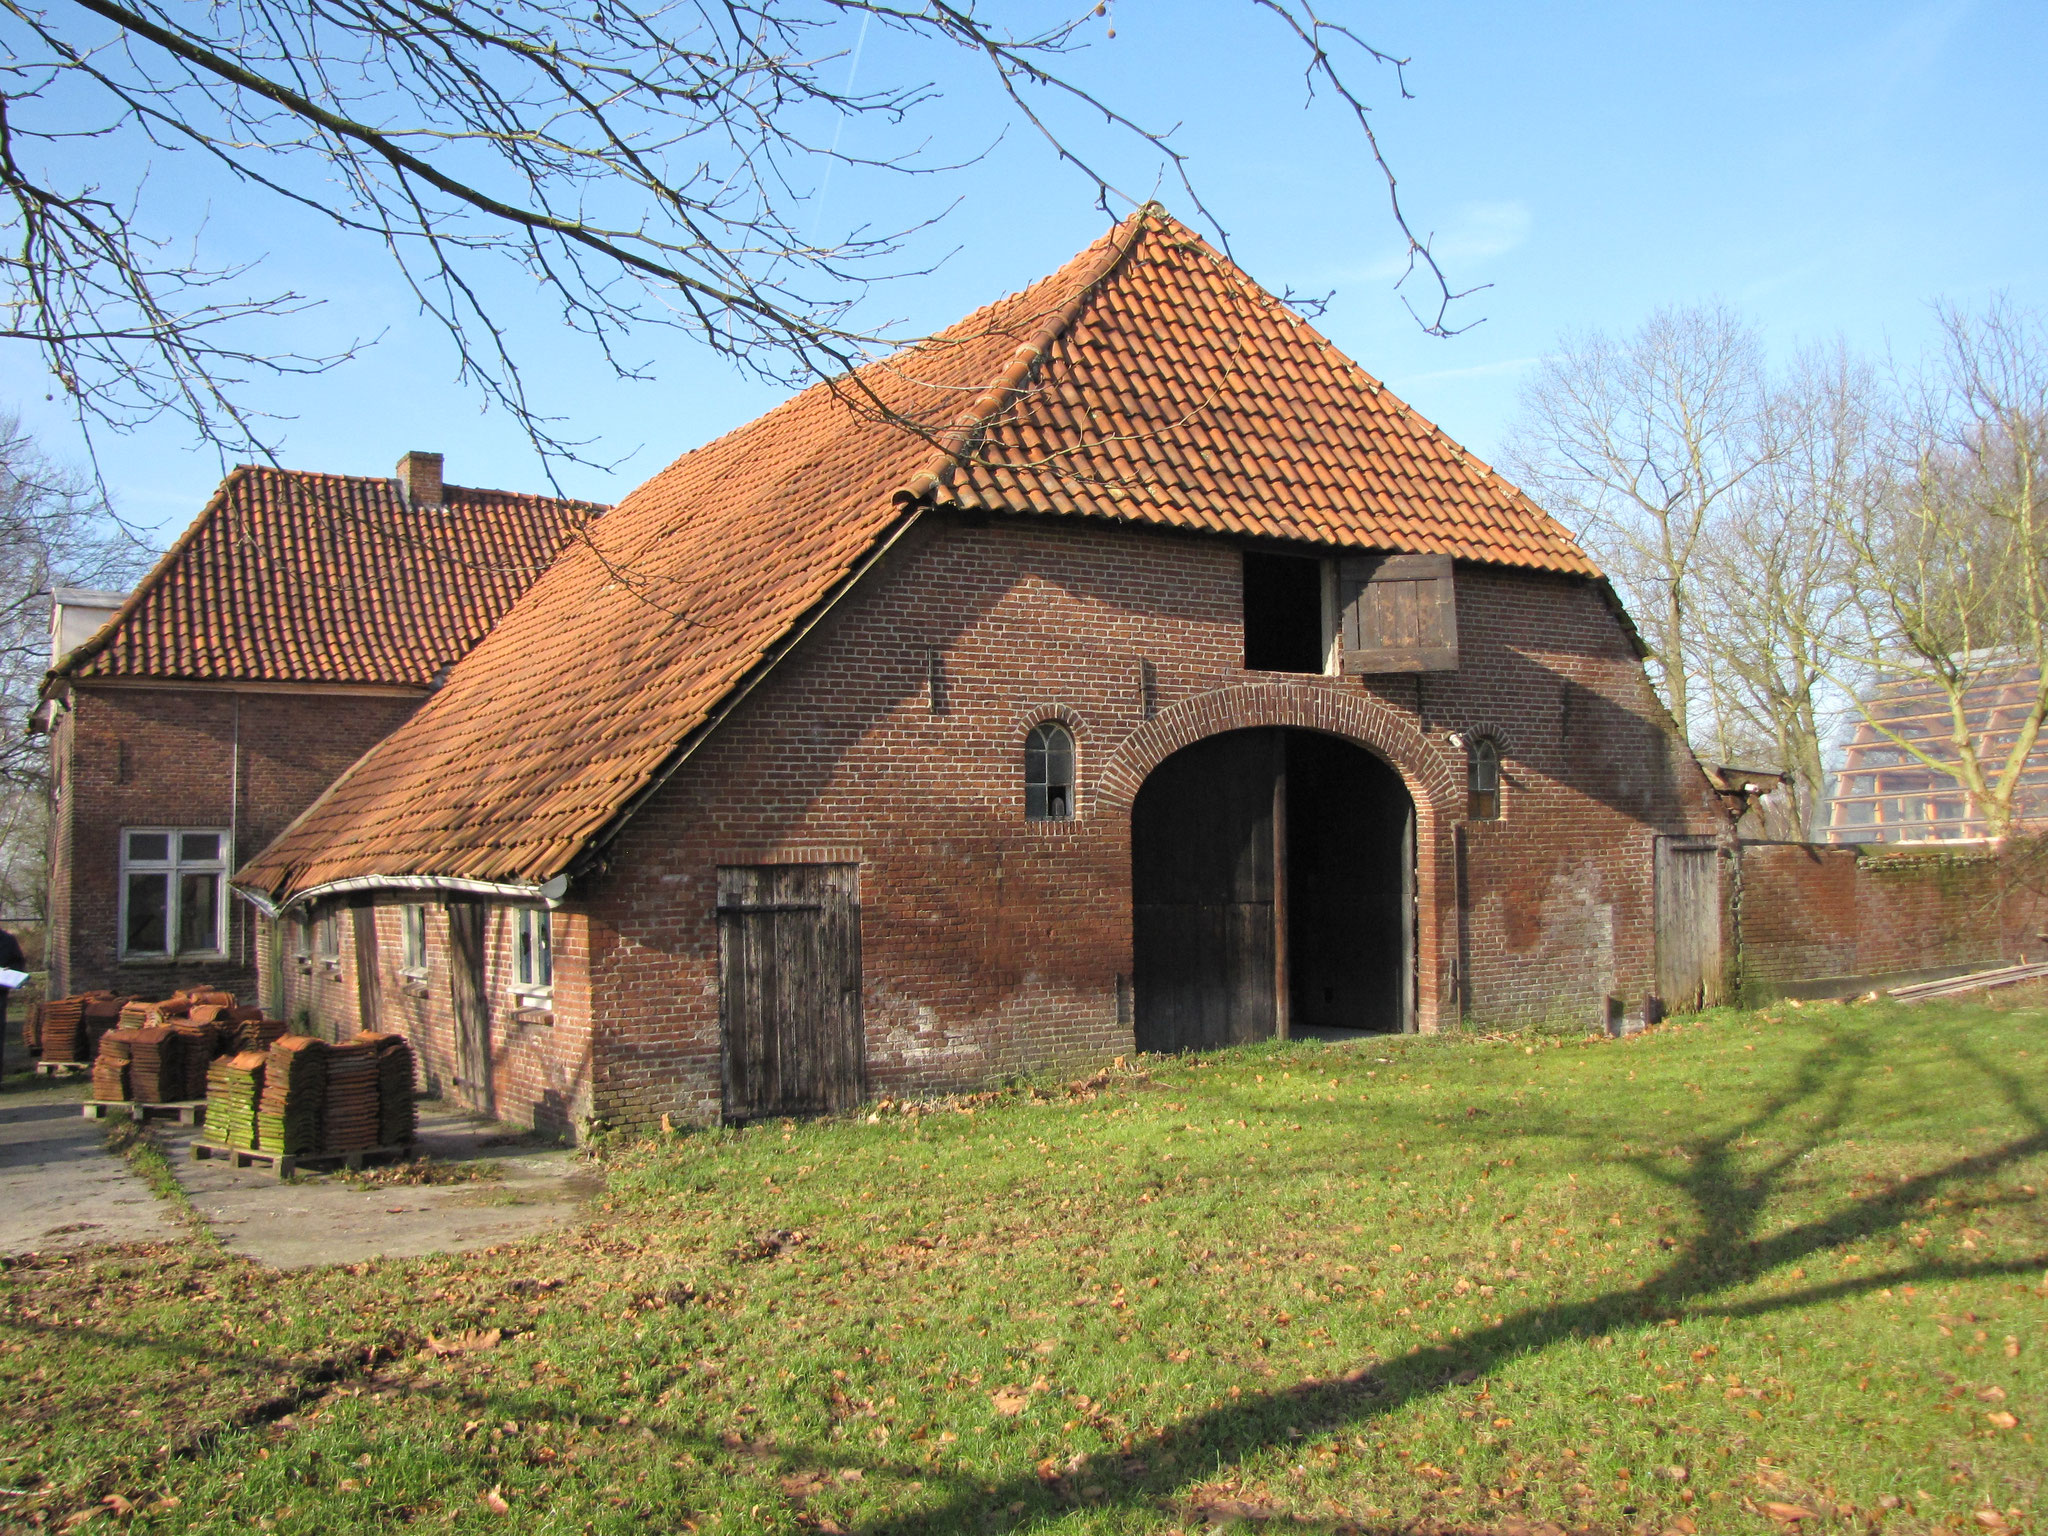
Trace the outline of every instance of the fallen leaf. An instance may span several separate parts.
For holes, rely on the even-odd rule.
[[[494,1514],[505,1515],[511,1513],[511,1506],[502,1494],[502,1485],[495,1485],[480,1496],[480,1502]]]
[[[1772,1501],[1762,1505],[1763,1510],[1770,1518],[1785,1523],[1795,1523],[1819,1518],[1815,1512],[1803,1506]]]
[[[2007,1520],[1997,1509],[1980,1509],[1974,1512],[1974,1518],[1978,1524],[1989,1530],[2003,1530],[2007,1528]]]
[[[109,1494],[101,1501],[116,1517],[125,1518],[134,1512],[133,1502],[120,1494]]]
[[[2007,1394],[2002,1387],[1992,1385],[1980,1389],[1976,1395],[1980,1401],[1996,1403],[2006,1401]]]
[[[991,1402],[997,1414],[1004,1417],[1014,1417],[1022,1413],[1029,1404],[1029,1395],[1018,1387],[1005,1387],[991,1394]]]
[[[2001,1429],[2011,1429],[2016,1427],[2018,1421],[2014,1415],[2007,1411],[2000,1410],[1985,1414],[1987,1421],[1995,1427]]]
[[[437,1357],[445,1357],[492,1348],[502,1341],[503,1334],[501,1329],[493,1327],[485,1330],[469,1329],[445,1339],[428,1334],[426,1352]]]

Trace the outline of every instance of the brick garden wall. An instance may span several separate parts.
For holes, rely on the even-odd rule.
[[[267,844],[357,757],[411,713],[417,698],[319,692],[287,693],[79,686],[52,736],[51,897],[51,995],[102,987],[156,997],[183,985],[212,984],[254,998],[256,986],[255,935],[246,903],[229,900],[223,959],[127,963],[119,958],[120,835],[125,827],[231,827],[234,849],[245,855]]]
[[[1655,833],[1726,828],[1702,774],[1672,735],[1618,619],[1590,584],[1531,573],[1458,571],[1459,672],[1364,681],[1243,670],[1239,548],[1223,540],[1006,519],[980,526],[934,520],[912,537],[749,698],[630,823],[601,869],[571,890],[568,906],[587,920],[593,1107],[608,1122],[714,1118],[720,1093],[715,869],[722,864],[843,861],[860,865],[867,1049],[872,1088],[881,1095],[979,1084],[1007,1073],[1100,1060],[1133,1044],[1118,987],[1131,973],[1129,808],[1146,774],[1172,750],[1220,730],[1277,724],[1330,731],[1366,745],[1399,770],[1418,808],[1418,1020],[1422,1028],[1560,1017],[1595,1026],[1611,993],[1636,998],[1653,987],[1652,844]],[[1031,723],[1057,715],[1073,728],[1080,762],[1076,818],[1069,823],[1027,823],[1022,813],[1021,742]],[[1503,817],[1497,824],[1463,824],[1465,753],[1445,740],[1450,731],[1494,733],[1504,747]]]
[[[2048,958],[2040,932],[2048,922],[2048,903],[2008,861],[1988,851],[1944,851],[1762,842],[1742,845],[1738,932],[1744,998],[1756,1002],[1776,995],[1849,991],[1917,973],[1990,967],[2020,958]]]

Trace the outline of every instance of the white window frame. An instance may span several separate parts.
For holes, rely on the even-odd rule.
[[[552,910],[547,907],[513,907],[511,924],[512,996],[521,1005],[544,1005],[552,1001],[553,983],[552,948]],[[537,952],[544,962],[539,968],[531,967],[526,960],[530,952],[523,944],[527,931],[536,929],[543,938]]]
[[[118,925],[120,959],[124,961],[157,961],[190,958],[221,959],[228,955],[228,880],[233,858],[230,830],[222,827],[198,827],[132,826],[120,830]],[[128,948],[130,873],[161,873],[166,876],[165,933],[166,947],[162,950],[135,950]],[[211,873],[218,876],[215,889],[215,948],[180,950],[176,945],[181,928],[182,876],[187,873]],[[160,861],[131,858],[131,838],[140,835],[160,835],[166,837],[168,857]],[[182,858],[182,840],[187,836],[216,836],[218,856],[207,861]]]
[[[313,917],[312,955],[316,962],[334,971],[339,971],[341,954],[340,913],[339,908],[331,908]]]
[[[424,980],[428,974],[426,931],[426,906],[422,904],[405,904],[400,907],[400,976],[415,980]]]

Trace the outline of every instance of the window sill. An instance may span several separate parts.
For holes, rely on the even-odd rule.
[[[554,1015],[547,1007],[519,1006],[514,1009],[511,1017],[514,1024],[524,1027],[536,1027],[551,1028],[554,1023]]]
[[[192,951],[194,952],[125,954],[119,957],[117,964],[127,966],[159,966],[174,964],[205,962],[209,963],[226,961],[229,957],[222,951]]]

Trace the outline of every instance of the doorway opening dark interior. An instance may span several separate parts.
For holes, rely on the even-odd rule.
[[[1191,745],[1159,764],[1138,794],[1132,817],[1136,1044],[1144,1051],[1198,1050],[1280,1035],[1403,1031],[1412,1027],[1414,958],[1414,814],[1412,800],[1392,767],[1347,740],[1301,729],[1267,728],[1226,733]]]

